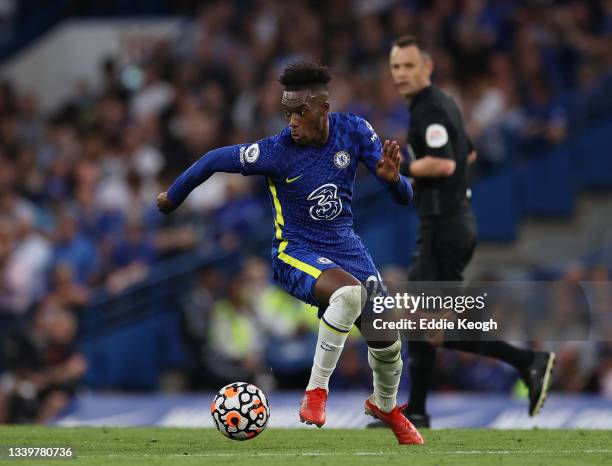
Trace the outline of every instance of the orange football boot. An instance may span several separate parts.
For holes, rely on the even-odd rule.
[[[306,391],[304,396],[301,401],[300,406],[300,421],[307,424],[313,424],[321,428],[324,424],[326,419],[326,405],[328,396],[328,392],[324,389],[320,388],[314,388],[316,389]]]
[[[381,410],[368,398],[365,402],[365,413],[378,419],[385,423],[393,432],[400,444],[423,445],[425,442],[419,432],[407,418],[403,415],[402,410],[405,406],[397,406],[388,413]]]

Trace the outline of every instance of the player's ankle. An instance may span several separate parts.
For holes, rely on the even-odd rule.
[[[320,389],[324,390],[328,393],[329,393],[329,389],[328,386],[324,385],[309,383],[307,386],[305,391],[311,391],[316,389]]]
[[[372,399],[375,405],[383,412],[388,413],[392,411],[397,405],[395,398],[390,398],[373,395]]]

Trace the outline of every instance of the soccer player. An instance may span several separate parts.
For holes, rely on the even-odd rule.
[[[207,153],[177,179],[166,192],[159,194],[157,204],[160,211],[166,215],[176,209],[193,189],[218,171],[266,176],[274,219],[274,234],[272,250],[273,277],[282,288],[302,301],[319,307],[320,325],[311,376],[300,406],[300,421],[320,427],[324,424],[329,380],[335,368],[348,334],[354,324],[359,327],[365,289],[362,283],[379,283],[380,277],[367,250],[353,230],[351,203],[357,164],[360,160],[381,182],[397,202],[408,205],[412,197],[412,189],[407,179],[399,174],[399,145],[395,140],[382,143],[369,123],[354,114],[331,113],[327,85],[331,77],[326,67],[315,63],[297,63],[287,67],[279,79],[284,88],[281,104],[288,126],[278,134],[252,143],[219,148]],[[374,386],[373,395],[365,401],[366,412],[382,421],[392,429],[400,444],[423,444],[424,440],[395,403],[402,367],[400,339],[396,336],[394,343],[368,341],[368,361],[373,372]]]

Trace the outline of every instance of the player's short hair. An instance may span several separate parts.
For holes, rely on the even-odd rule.
[[[280,83],[285,86],[286,90],[291,91],[306,89],[319,89],[323,90],[332,78],[327,67],[317,62],[299,62],[290,64],[285,68],[279,79]]]
[[[431,56],[430,48],[426,41],[417,35],[413,34],[408,34],[398,38],[393,41],[392,46],[402,48],[411,46],[415,46],[420,52],[422,54],[429,56]]]

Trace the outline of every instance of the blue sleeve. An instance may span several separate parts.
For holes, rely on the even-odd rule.
[[[219,148],[208,152],[177,178],[168,190],[168,197],[177,207],[183,202],[190,192],[217,172],[234,173],[240,173],[245,176],[254,175],[275,176],[278,169],[274,155],[274,144],[277,137],[270,137],[251,144],[241,144]]]
[[[378,177],[376,170],[376,166],[382,154],[382,144],[378,136],[370,124],[364,119],[357,117],[357,131],[360,148],[359,149],[360,159],[368,169],[386,189],[388,189],[393,198],[397,203],[404,204],[409,204],[413,197],[413,191],[410,183],[407,178],[402,175],[396,183],[388,183]]]
[[[251,144],[242,144],[234,146],[234,159],[239,168],[240,173],[246,176],[251,175],[259,175],[268,176],[273,178],[277,176],[280,170],[280,167],[277,154],[282,150],[279,141],[282,137],[282,134],[263,139]]]
[[[182,203],[191,191],[204,182],[212,175],[217,172],[236,173],[240,172],[240,168],[235,159],[236,146],[227,146],[210,151],[203,156],[177,178],[173,183],[168,190],[168,197],[172,203],[178,206]]]
[[[412,201],[413,195],[413,190],[411,185],[408,179],[404,176],[400,174],[399,179],[396,183],[387,183],[381,180],[389,189],[393,198],[397,203],[402,204],[408,204]]]

